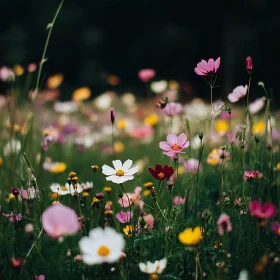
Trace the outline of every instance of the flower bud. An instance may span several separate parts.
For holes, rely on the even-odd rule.
[[[100,200],[104,198],[104,194],[101,192],[99,192],[95,194],[95,197]]]
[[[248,74],[251,74],[253,67],[252,63],[252,59],[249,55],[246,59],[246,67]]]
[[[26,224],[25,227],[25,232],[29,234],[32,234],[34,232],[34,228],[33,224],[29,223],[30,224]]]
[[[20,192],[18,188],[14,188],[12,189],[12,193],[16,198],[20,193]]]
[[[116,117],[116,113],[114,109],[112,108],[111,107],[110,114],[111,122],[113,125]]]

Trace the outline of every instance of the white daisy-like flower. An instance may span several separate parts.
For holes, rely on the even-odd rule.
[[[81,185],[84,191],[85,191],[89,190],[93,188],[93,182],[88,182],[88,181],[84,183],[81,183]]]
[[[60,195],[64,195],[71,194],[73,196],[84,191],[83,187],[78,182],[75,190],[74,186],[71,184],[66,183],[65,186],[61,186],[61,185],[57,183],[53,183],[50,187],[51,191]]]
[[[81,251],[82,257],[83,262],[88,265],[92,265],[106,263],[113,263],[119,260],[123,255],[122,249],[124,249],[125,243],[123,236],[112,228],[106,227],[103,229],[99,227],[91,230],[88,237],[86,236],[80,240],[79,245]]]
[[[111,181],[118,184],[121,184],[125,182],[134,178],[133,174],[135,174],[138,170],[138,166],[131,168],[132,164],[132,160],[129,159],[124,162],[124,164],[119,160],[114,160],[112,161],[114,168],[111,167],[107,165],[103,165],[102,168],[102,173],[107,176],[106,179],[107,181]]]
[[[167,263],[167,259],[165,257],[164,259],[156,261],[155,263],[150,263],[152,262],[148,261],[147,264],[143,263],[140,263],[139,266],[140,270],[145,273],[150,274],[161,274],[166,267]]]

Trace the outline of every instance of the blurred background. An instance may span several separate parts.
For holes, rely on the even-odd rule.
[[[280,42],[277,38],[280,34],[280,19],[276,1],[261,0],[207,1],[119,0],[106,0],[92,1],[66,0],[55,25],[47,54],[48,60],[43,69],[43,80],[52,74],[61,73],[65,76],[61,89],[63,94],[61,99],[69,97],[75,88],[86,86],[90,87],[94,97],[109,89],[124,91],[128,90],[140,95],[146,85],[137,78],[137,72],[143,68],[154,68],[157,73],[156,79],[177,80],[183,85],[185,94],[189,97],[208,97],[209,88],[203,79],[194,73],[194,68],[200,60],[221,57],[221,62],[217,83],[220,87],[215,90],[217,97],[226,97],[235,86],[248,83],[245,60],[248,55],[253,58],[253,73],[252,88],[257,96],[263,95],[256,83],[260,80],[264,82],[276,101],[280,102],[278,73]],[[60,0],[40,1],[36,0],[1,0],[0,5],[1,12],[0,39],[0,66],[6,65],[12,68],[17,63],[25,67],[30,63],[40,61],[47,33],[46,27],[53,17]],[[107,84],[109,75],[118,76],[115,82]]]

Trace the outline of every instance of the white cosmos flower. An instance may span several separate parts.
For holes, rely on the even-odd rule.
[[[107,181],[111,181],[115,183],[120,184],[125,182],[134,178],[133,174],[135,174],[138,170],[138,166],[134,167],[130,169],[132,165],[132,160],[129,159],[124,162],[124,164],[119,160],[114,160],[112,161],[114,168],[111,167],[107,165],[103,165],[102,168],[102,173],[107,176],[106,179]]]
[[[85,264],[90,265],[105,263],[113,263],[119,260],[123,254],[122,250],[124,249],[125,243],[124,239],[122,234],[116,232],[113,228],[107,227],[103,229],[99,227],[91,230],[88,237],[86,236],[81,239],[79,243],[80,251],[81,249],[82,259]]]
[[[50,187],[51,191],[60,195],[64,195],[71,194],[73,196],[78,193],[80,193],[84,191],[83,186],[78,183],[77,182],[77,186],[76,190],[72,184],[70,184],[66,183],[65,186],[61,186],[61,185],[57,183],[53,183]]]
[[[149,261],[148,260],[147,264],[141,263],[139,265],[140,270],[145,273],[152,274],[161,274],[166,267],[167,263],[167,259],[165,257],[164,259],[154,262],[156,263],[152,263]]]

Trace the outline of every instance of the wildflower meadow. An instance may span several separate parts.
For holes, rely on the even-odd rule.
[[[138,78],[145,86],[146,90],[141,97],[128,90],[108,90],[96,95],[86,85],[76,89],[68,100],[61,98],[60,89],[63,85],[63,74],[59,73],[43,78],[44,66],[53,57],[47,57],[49,43],[55,44],[51,36],[62,6],[63,0],[46,30],[46,41],[40,62],[14,67],[0,65],[0,79],[4,89],[0,96],[1,127],[0,150],[0,279],[35,279],[39,280],[60,279],[124,279],[128,280],[155,279],[202,279],[217,280],[280,279],[280,122],[280,109],[272,101],[270,91],[264,82],[254,79],[254,60],[249,56],[244,58],[243,80],[229,92],[221,93],[219,87],[222,82],[218,74],[223,67],[223,57],[203,58],[194,65],[185,65],[193,70],[193,78],[199,78],[208,93],[207,102],[197,97],[185,102],[181,83],[175,80],[162,80],[157,77],[157,69],[147,68],[139,69]],[[255,91],[261,92],[261,96],[256,96]],[[117,82],[116,76],[110,84]]]

